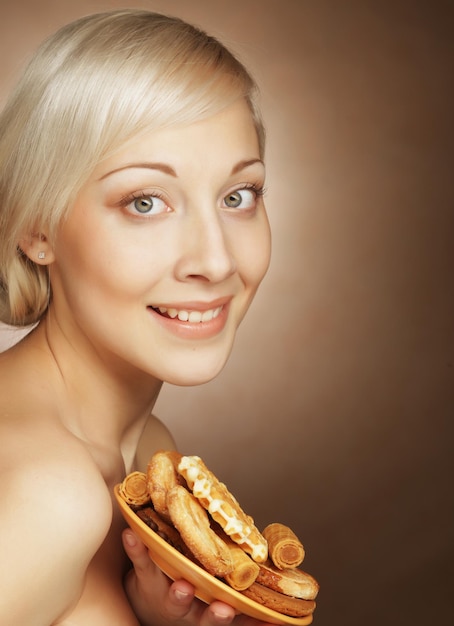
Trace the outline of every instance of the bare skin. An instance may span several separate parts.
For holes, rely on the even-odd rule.
[[[0,396],[2,400],[1,438],[2,442],[2,473],[7,485],[8,507],[2,507],[2,520],[5,562],[12,562],[15,566],[2,571],[2,595],[13,608],[8,624],[40,625],[47,624],[121,624],[134,626],[138,624],[123,591],[122,581],[127,565],[121,542],[121,535],[124,525],[111,501],[111,490],[124,474],[139,466],[133,450],[133,440],[137,441],[144,424],[145,415],[133,433],[121,433],[126,457],[117,452],[122,447],[111,439],[86,441],[83,434],[77,435],[69,424],[74,421],[74,403],[65,400],[65,384],[46,345],[43,325],[21,344],[0,358]],[[152,419],[148,429],[156,446],[173,446],[172,440],[160,423]],[[20,362],[21,377],[16,375],[16,362]],[[40,580],[47,584],[36,584],[36,577]],[[66,424],[60,418],[64,413]],[[102,592],[102,605],[98,600]]]
[[[44,246],[53,286],[53,298],[46,317],[24,340],[0,356],[0,470],[3,481],[3,505],[0,510],[2,565],[0,569],[0,624],[6,626],[163,626],[170,623],[191,626],[214,626],[231,623],[256,626],[258,621],[235,615],[233,609],[218,601],[208,607],[193,598],[193,588],[183,580],[172,584],[151,562],[145,548],[126,527],[112,500],[112,488],[129,472],[144,468],[155,449],[175,447],[171,434],[152,413],[163,379],[178,384],[197,384],[215,376],[227,359],[236,330],[264,274],[269,258],[268,228],[261,200],[249,191],[241,192],[241,210],[226,208],[224,199],[248,182],[263,176],[254,129],[245,105],[240,103],[214,119],[174,132],[170,130],[138,142],[133,155],[137,163],[170,161],[176,176],[148,167],[131,168],[130,147],[100,168],[86,184],[55,246],[43,237],[29,239],[22,247],[32,260]],[[203,311],[222,303],[223,311],[216,320],[202,324],[164,320],[150,306],[184,302]],[[146,189],[151,199],[156,188],[166,194],[168,205],[157,203],[157,217],[130,216],[137,204],[132,201],[120,210],[117,199],[127,192]],[[194,235],[185,247],[188,218]],[[128,173],[108,174],[126,164]]]

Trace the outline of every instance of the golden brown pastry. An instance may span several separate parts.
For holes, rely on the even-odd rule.
[[[167,505],[173,524],[179,532],[183,540],[191,552],[209,573],[218,577],[224,577],[232,571],[234,566],[229,548],[223,541],[211,528],[207,513],[198,501],[185,487],[178,485],[170,490],[167,495]]]
[[[119,487],[119,492],[123,499],[131,506],[141,506],[151,501],[150,498],[147,487],[147,478],[144,473],[137,471],[126,476]]]
[[[220,531],[223,540],[229,548],[233,564],[233,570],[225,576],[225,581],[234,589],[241,591],[249,587],[256,579],[259,573],[259,566],[239,545],[234,542],[224,533]]]
[[[174,486],[183,484],[184,482],[182,478],[176,469],[181,458],[181,454],[176,451],[166,451],[162,450],[154,454],[148,463],[147,472],[147,481],[148,491],[156,511],[160,514],[162,518],[169,522],[171,521],[166,501],[167,494]]]
[[[309,600],[314,600],[317,596],[319,590],[319,586],[316,580],[311,576],[305,572],[297,568],[280,569],[274,566],[270,560],[265,563],[259,565],[259,572],[256,581],[263,585],[281,593],[298,598]]]
[[[315,600],[307,600],[291,597],[275,591],[264,586],[256,582],[252,584],[249,588],[241,592],[246,596],[251,599],[266,607],[288,616],[297,617],[301,617],[309,615],[314,612],[316,605]]]
[[[268,543],[268,549],[269,555],[275,566],[281,569],[298,567],[303,561],[305,554],[304,547],[294,532],[287,526],[280,523],[271,523],[262,532]]]
[[[245,514],[237,501],[224,484],[219,481],[198,456],[183,456],[178,466],[178,471],[185,479],[193,494],[232,540],[242,547],[257,562],[264,562],[268,556],[268,550],[267,541],[255,526],[252,518]]]

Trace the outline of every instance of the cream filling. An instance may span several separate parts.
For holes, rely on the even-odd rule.
[[[178,310],[174,308],[158,307],[152,307],[160,312],[160,313],[173,319],[177,318],[181,321],[192,323],[208,322],[217,317],[220,313],[222,309],[222,306],[204,311],[188,310]]]

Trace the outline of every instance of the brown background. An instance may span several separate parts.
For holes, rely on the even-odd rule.
[[[260,526],[278,520],[290,524],[300,535],[307,549],[306,569],[320,579],[321,591],[314,624],[318,626],[452,625],[453,568],[452,425],[454,411],[453,296],[453,37],[452,2],[261,0],[74,1],[54,0],[1,1],[0,96],[10,88],[21,65],[41,39],[61,24],[85,13],[121,6],[142,6],[184,17],[221,36],[252,67],[262,87],[264,113],[268,123],[268,207],[274,235],[273,265],[239,334],[230,363],[218,380],[196,389],[165,388],[156,412],[171,426],[183,451],[201,454],[232,489]],[[4,347],[12,338],[3,330],[0,339]]]

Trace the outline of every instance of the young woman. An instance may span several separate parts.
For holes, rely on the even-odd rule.
[[[35,326],[20,343],[0,355],[0,464],[3,486],[0,531],[2,550],[0,617],[1,626],[158,626],[166,624],[257,624],[219,601],[207,606],[193,598],[193,588],[185,581],[170,582],[150,560],[146,549],[123,523],[112,500],[112,487],[131,471],[144,468],[154,450],[175,446],[170,433],[151,413],[163,382],[193,386],[215,378],[228,358],[237,329],[268,267],[270,249],[269,229],[262,197],[264,184],[264,133],[255,101],[255,84],[242,65],[217,41],[180,20],[142,11],[119,11],[85,17],[65,27],[41,46],[0,117],[0,321],[17,326]]]

